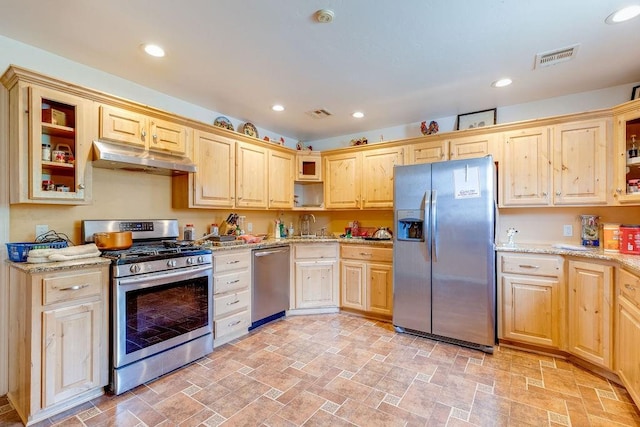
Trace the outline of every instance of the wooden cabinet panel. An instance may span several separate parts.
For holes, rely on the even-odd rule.
[[[99,138],[125,143],[129,145],[145,148],[147,139],[148,125],[147,117],[141,114],[114,107],[103,105],[100,109]]]
[[[268,159],[268,150],[263,147],[243,142],[237,142],[236,163],[236,206],[240,207],[263,208],[267,208],[268,181],[267,177]]]
[[[351,208],[351,209],[360,208],[360,194],[361,158],[359,153],[350,153],[325,156],[325,205],[328,209]]]
[[[341,306],[361,310],[366,310],[365,289],[365,264],[361,262],[341,261],[341,283],[342,291]]]
[[[293,208],[293,200],[295,157],[292,153],[281,151],[269,150],[268,178],[269,188],[269,199],[268,208]]]
[[[576,122],[554,126],[554,158],[553,162],[554,174],[554,204],[605,204],[607,200],[607,120],[592,120],[594,121]]]
[[[497,162],[498,158],[496,151],[496,143],[494,134],[483,134],[479,135],[453,138],[448,140],[449,148],[449,160],[453,160],[473,158],[483,157],[491,153]]]
[[[192,181],[193,205],[197,206],[234,208],[235,200],[235,141],[210,133],[196,130],[194,134],[194,160],[198,168],[197,173],[172,178],[176,180]],[[185,189],[181,191],[189,191],[189,188]]]
[[[501,281],[502,303],[501,307],[502,313],[501,338],[558,348],[561,346],[560,327],[564,320],[562,315],[564,302],[561,293],[560,282],[554,278],[534,278],[526,276],[510,275],[503,275]]]
[[[46,305],[58,302],[93,296],[100,296],[104,282],[104,277],[100,271],[88,272],[80,272],[74,273],[73,270],[63,275],[57,275],[43,278],[43,304]]]
[[[500,196],[503,206],[549,205],[551,203],[550,192],[551,154],[549,136],[549,128],[542,127],[504,133],[503,161],[500,170],[502,177],[501,181]]]
[[[44,406],[48,407],[100,386],[101,374],[101,365],[100,360],[105,358],[106,349],[101,348],[102,315],[103,311],[102,302],[96,301],[73,306],[54,309],[43,313],[43,394]]]
[[[295,291],[296,299],[295,308],[304,308],[335,307],[337,304],[338,296],[336,292],[337,288],[334,278],[335,277],[336,261],[295,261],[295,279],[296,287]]]
[[[400,147],[389,148],[366,151],[362,153],[362,178],[361,182],[362,188],[362,208],[393,208],[393,173],[394,165],[403,165],[404,149]]]
[[[187,143],[188,131],[186,127],[180,124],[168,121],[120,108],[106,105],[101,105],[100,111],[99,138],[105,139],[137,147],[141,149],[147,149],[155,151],[165,151],[184,156],[187,150]]]
[[[638,350],[638,343],[640,343],[640,309],[629,301],[626,297],[622,296],[618,301],[616,348],[616,359],[617,373],[634,401],[636,405],[640,405],[640,353]]]
[[[412,144],[411,144],[406,147],[407,153],[407,160],[406,164],[413,164],[430,163],[448,160],[448,141],[444,140],[440,140],[434,141]]]
[[[391,316],[393,307],[393,285],[392,266],[388,264],[376,264],[370,263],[367,267],[367,310],[369,311]]]
[[[251,251],[242,249],[218,253],[214,252],[213,263],[214,281],[213,285],[214,347],[217,347],[246,334],[251,323]]]
[[[578,261],[569,261],[569,290],[568,294],[569,316],[569,351],[591,362],[612,369],[612,335],[613,321],[612,312],[613,308],[612,267],[598,264]]]

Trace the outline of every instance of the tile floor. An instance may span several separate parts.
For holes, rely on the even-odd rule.
[[[560,359],[498,347],[493,355],[408,335],[394,333],[392,325],[345,314],[291,317],[263,326],[248,336],[215,350],[212,354],[182,369],[119,396],[106,395],[39,424],[47,426],[355,426],[640,426],[640,413],[623,388]],[[5,397],[0,397],[0,426],[22,425]]]

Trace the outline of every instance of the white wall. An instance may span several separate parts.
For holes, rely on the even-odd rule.
[[[529,120],[574,113],[578,113],[609,108],[630,100],[633,87],[640,83],[635,83],[598,90],[569,95],[528,103],[497,108],[496,120],[498,124]],[[368,140],[368,144],[377,143],[382,140],[389,141],[410,138],[421,136],[420,121],[399,126],[373,130],[356,134],[346,135],[308,142],[314,149],[319,151],[350,146],[351,139],[359,139],[365,136]],[[457,116],[451,116],[440,118],[426,118],[428,124],[432,119],[438,122],[440,132],[449,132],[455,130]]]

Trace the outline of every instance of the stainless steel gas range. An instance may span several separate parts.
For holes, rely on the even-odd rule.
[[[213,351],[212,256],[211,251],[197,246],[185,246],[177,244],[179,232],[177,220],[89,220],[82,222],[82,237],[84,242],[92,242],[94,232],[132,231],[133,245],[130,249],[103,252],[102,256],[112,259],[110,282],[110,388],[116,395],[185,365]]]

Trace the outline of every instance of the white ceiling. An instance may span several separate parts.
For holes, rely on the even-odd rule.
[[[83,0],[0,0],[0,34],[104,71],[189,102],[300,140],[309,141],[371,130],[630,83],[640,80],[640,18],[616,25],[605,24],[604,19],[616,9],[635,0],[383,0]],[[552,67],[533,69],[535,54],[579,44],[577,58]],[[168,55],[160,60],[142,54],[140,44],[153,41],[163,46]],[[335,18],[332,24],[315,23],[314,11],[325,7],[334,10]],[[492,81],[505,76],[512,77],[514,84],[502,90],[490,87]],[[324,119],[313,119],[304,112],[324,108],[333,115]],[[282,103],[287,109],[280,114],[270,110],[273,103]],[[365,119],[356,120],[350,116],[356,109],[365,112]]]

